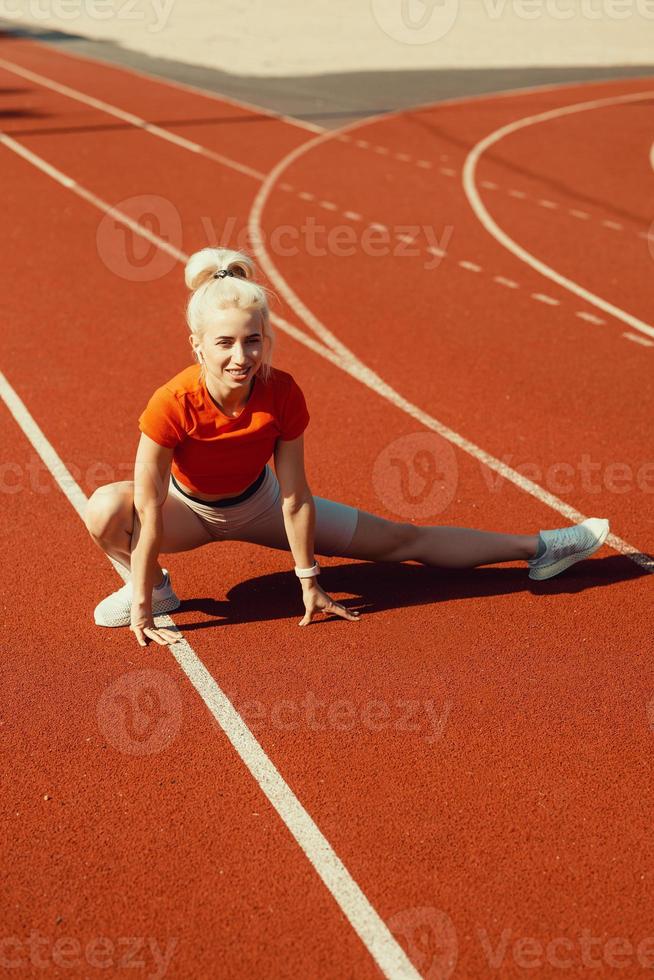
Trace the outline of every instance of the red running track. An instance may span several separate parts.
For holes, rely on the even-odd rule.
[[[297,630],[300,607],[287,556],[235,543],[168,559],[184,603],[174,619],[423,977],[521,976],[531,962],[546,976],[594,970],[635,976],[652,964],[651,727],[651,577],[609,549],[550,583],[531,584],[521,564],[461,572],[328,560],[324,586],[364,610],[360,624],[328,622]],[[83,944],[107,936],[114,944],[109,971],[78,955],[79,974],[120,976],[121,939],[140,936],[148,975],[250,977],[379,975],[377,965],[167,650],[138,648],[126,631],[99,631],[92,623],[92,606],[120,583],[5,407],[5,578],[14,584],[5,624],[8,695],[5,834],[14,844],[5,872],[4,954],[17,958],[11,975],[44,975],[30,959],[28,936],[38,930],[52,976],[67,972],[52,961],[58,936]],[[651,349],[624,338],[625,325],[605,316],[600,326],[575,315],[596,310],[526,267],[482,230],[461,190],[460,169],[473,144],[506,122],[573,103],[648,89],[648,80],[629,80],[428,107],[361,125],[298,156],[271,190],[261,224],[269,247],[275,230],[316,220],[323,236],[347,224],[358,236],[351,256],[270,253],[277,271],[323,324],[406,398],[497,457],[506,459],[580,511],[611,517],[613,531],[644,552],[651,548]],[[87,496],[100,483],[128,477],[138,436],[136,420],[152,389],[187,362],[181,266],[169,258],[119,265],[130,247],[144,258],[144,245],[102,225],[101,212],[3,146],[2,159],[8,193],[3,293],[10,303],[0,354],[1,369]],[[649,181],[645,105],[516,133],[479,164],[485,203],[508,234],[570,278],[652,323],[642,225]],[[172,144],[5,69],[0,76],[6,133],[103,199],[144,221],[143,195],[163,222],[151,227],[187,253],[207,242],[207,228],[245,230],[260,180]],[[304,345],[280,333],[276,359],[306,390],[313,421],[306,440],[312,490],[397,519],[405,504],[377,481],[374,468],[400,437],[426,431],[414,419]],[[26,41],[0,41],[0,57],[132,113],[264,174],[310,138],[302,128],[120,69],[72,58]],[[548,506],[454,448],[450,484],[437,512],[417,521],[524,531],[567,523]],[[368,221],[395,232],[416,224],[421,247],[450,227],[446,258],[426,269],[431,253],[366,255],[360,234]],[[618,117],[632,179],[601,163],[614,144]],[[277,311],[309,334],[298,309],[281,302]],[[633,224],[634,235],[601,225],[602,219]],[[155,689],[154,703],[133,693],[145,680]],[[157,975],[155,950],[171,952]],[[592,220],[567,214],[565,208],[592,211]],[[562,492],[560,463],[573,467]],[[123,727],[106,720],[124,706]],[[559,203],[551,213],[535,199]]]

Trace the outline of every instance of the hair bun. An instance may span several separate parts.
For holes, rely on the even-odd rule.
[[[254,279],[255,269],[254,264],[248,256],[241,252],[229,249],[219,248],[205,248],[191,255],[185,267],[185,281],[188,288],[195,291],[210,281],[217,271],[226,270],[243,279],[250,280]]]

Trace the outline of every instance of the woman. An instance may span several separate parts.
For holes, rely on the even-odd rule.
[[[300,625],[307,626],[319,611],[356,622],[358,614],[331,600],[318,583],[319,567],[313,553],[374,561],[414,561],[433,566],[463,568],[525,559],[531,579],[547,579],[598,550],[608,534],[608,521],[591,519],[577,526],[533,535],[508,535],[451,527],[423,527],[389,521],[340,503],[312,496],[305,474],[303,436],[309,417],[303,393],[290,375],[271,366],[273,342],[266,291],[254,281],[254,266],[249,256],[231,250],[206,248],[191,256],[184,275],[191,293],[187,310],[191,347],[198,363],[183,370],[154,393],[139,420],[141,435],[136,457],[134,480],[102,486],[90,498],[84,522],[98,546],[132,573],[128,583],[96,606],[95,623],[105,626],[128,625],[142,647],[151,639],[162,645],[177,642],[181,633],[156,626],[152,617],[180,607],[167,571],[158,565],[159,554],[187,551],[218,540],[240,540],[291,551],[302,589],[305,613]],[[274,454],[275,474],[266,464]]]

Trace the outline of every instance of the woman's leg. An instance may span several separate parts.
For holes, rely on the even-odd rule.
[[[86,526],[91,536],[100,549],[129,570],[131,566],[131,553],[137,542],[140,530],[140,522],[133,506],[134,485],[132,481],[122,481],[97,488],[90,498],[84,516]],[[197,516],[178,498],[169,493],[163,506],[163,533],[160,548],[160,553],[171,553],[192,550],[214,540]],[[163,577],[158,563],[160,573],[155,581],[155,585],[160,583]]]
[[[452,568],[464,568],[533,558],[538,548],[538,535],[511,535],[456,527],[420,526],[390,521],[359,510],[359,517],[354,535],[346,550],[338,553],[345,557],[373,561],[414,561],[433,566]]]

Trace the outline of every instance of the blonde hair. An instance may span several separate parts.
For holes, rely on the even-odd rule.
[[[224,248],[205,248],[190,256],[185,268],[185,283],[192,292],[187,304],[186,313],[187,324],[195,336],[199,337],[209,317],[216,310],[235,307],[245,310],[257,310],[260,316],[264,348],[263,359],[259,371],[265,382],[270,376],[275,335],[271,327],[267,289],[255,281],[256,268],[252,260],[246,253]],[[215,278],[215,274],[224,270],[233,274],[223,278]],[[204,378],[204,363],[200,367]]]

